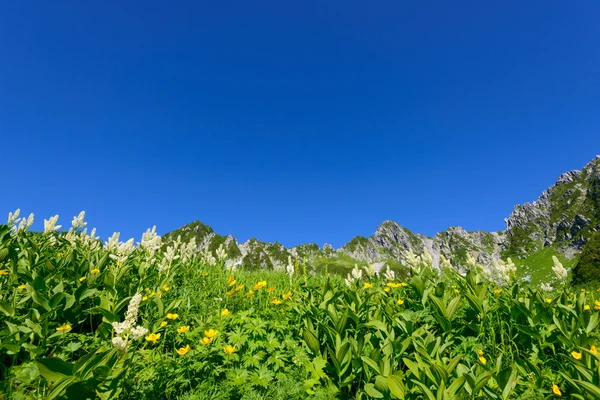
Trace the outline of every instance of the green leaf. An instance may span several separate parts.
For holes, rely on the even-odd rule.
[[[44,295],[40,293],[35,290],[31,291],[31,296],[34,302],[44,308],[48,312],[52,311],[52,308],[50,307],[48,298]]]
[[[361,356],[361,358],[363,361],[365,363],[375,370],[374,371],[378,374],[380,374],[380,370],[378,365],[377,362],[366,356]]]
[[[65,376],[53,385],[51,390],[47,393],[46,398],[46,399],[51,400],[61,395],[75,380],[73,377],[69,376]]]
[[[305,328],[303,334],[304,341],[305,341],[309,348],[315,355],[320,354],[320,345],[318,340],[314,333],[307,328]]]
[[[378,374],[375,378],[375,388],[379,391],[384,393],[389,391],[389,387],[387,382],[387,378],[383,376],[379,375]]]
[[[66,301],[64,308],[65,311],[72,307],[75,303],[75,296],[71,294],[65,293]]]
[[[5,315],[10,316],[14,316],[14,309],[10,304],[6,302],[0,301],[0,309]]]
[[[464,374],[453,381],[449,386],[447,390],[448,393],[452,396],[456,394],[462,387],[464,384],[466,378]]]
[[[402,377],[395,375],[388,376],[388,386],[393,398],[400,399],[405,399],[405,390],[404,383]]]
[[[385,323],[381,321],[373,319],[365,324],[364,325],[364,326],[369,327],[374,327],[384,332],[387,332],[387,327]]]
[[[412,379],[411,381],[421,387],[424,393],[429,399],[430,400],[436,400],[436,398],[429,388],[424,384],[419,381]]]
[[[580,380],[572,380],[582,386],[585,390],[586,389],[589,394],[593,394],[596,399],[600,399],[600,387],[597,386],[591,383]]]
[[[73,364],[64,361],[58,358],[40,358],[35,361],[41,374],[47,381],[51,382],[55,382],[66,377],[72,376],[73,372]]]
[[[589,334],[596,328],[600,320],[600,313],[594,313],[590,318],[590,319],[586,328],[586,333]]]
[[[374,398],[384,398],[384,395],[376,389],[375,390],[375,386],[371,383],[367,384],[366,384],[364,388],[366,393],[371,397]]]

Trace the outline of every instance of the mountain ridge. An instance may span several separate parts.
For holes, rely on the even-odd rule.
[[[350,267],[354,264],[387,264],[397,269],[402,269],[404,264],[404,253],[409,250],[419,254],[426,249],[432,255],[434,268],[438,266],[442,256],[458,267],[464,266],[468,255],[485,264],[491,262],[493,258],[512,257],[524,261],[530,256],[550,249],[568,260],[576,258],[592,235],[600,229],[600,155],[598,155],[581,170],[572,170],[564,173],[534,201],[516,205],[505,221],[506,229],[494,232],[480,230],[468,231],[459,226],[452,226],[432,237],[416,233],[392,220],[383,221],[370,237],[356,236],[337,249],[327,244],[320,246],[314,243],[304,244],[288,248],[277,242],[263,242],[253,237],[240,244],[232,235],[225,236],[215,233],[211,227],[199,221],[195,221],[165,235],[166,242],[180,236],[185,240],[195,237],[199,252],[207,248],[212,252],[222,244],[226,249],[231,263],[243,268],[252,269],[261,268],[280,269],[287,265],[288,257],[298,258],[316,270],[328,267]]]

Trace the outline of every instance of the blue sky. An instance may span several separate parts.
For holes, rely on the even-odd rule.
[[[228,1],[132,2],[123,0],[100,2],[73,1],[3,2],[0,6],[0,132],[3,172],[0,211],[6,214],[19,206],[24,213],[34,212],[38,230],[44,219],[58,213],[64,226],[81,210],[86,210],[88,222],[105,238],[115,231],[138,240],[145,229],[155,224],[161,234],[198,218],[221,234],[231,233],[243,241],[251,237],[293,245],[308,242],[342,244],[356,235],[371,235],[379,223],[389,218],[415,231],[431,235],[452,225],[498,231],[514,205],[533,200],[564,171],[581,168],[600,151],[600,3],[596,1],[390,1]]]

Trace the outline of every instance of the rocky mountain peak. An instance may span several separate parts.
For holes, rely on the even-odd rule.
[[[434,266],[437,266],[442,255],[458,266],[464,265],[468,254],[484,263],[500,256],[516,256],[521,259],[550,246],[557,252],[570,255],[577,254],[593,233],[600,230],[600,154],[580,170],[571,170],[560,175],[554,184],[542,192],[538,200],[516,206],[505,220],[506,230],[498,232],[468,231],[459,226],[453,226],[431,237],[416,233],[392,220],[383,221],[370,237],[356,236],[337,250],[327,243],[321,248],[315,244],[303,244],[289,249],[279,243],[269,243],[253,238],[240,245],[232,235],[224,236],[215,233],[211,227],[199,221],[195,221],[163,236],[166,241],[173,240],[179,236],[186,242],[194,236],[200,250],[207,248],[212,251],[222,244],[226,247],[228,254],[236,264],[248,268],[285,268],[289,256],[310,262],[317,268],[325,264],[341,268],[351,267],[356,263],[366,263],[402,267],[406,251],[411,250],[417,254],[426,250],[432,255]]]

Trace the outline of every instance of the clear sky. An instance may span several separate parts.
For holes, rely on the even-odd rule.
[[[24,213],[35,212],[37,229],[43,229],[43,219],[58,213],[64,226],[82,209],[104,238],[116,231],[138,240],[145,229],[155,224],[162,234],[198,218],[220,233],[293,245],[309,242],[339,246],[356,235],[370,236],[381,222],[390,218],[415,231],[431,235],[454,224],[470,229],[500,230],[513,205],[533,200],[564,171],[581,168],[600,151],[600,4],[597,0],[413,1],[246,1],[5,1],[0,4],[0,141],[2,173],[1,214],[20,207]]]

